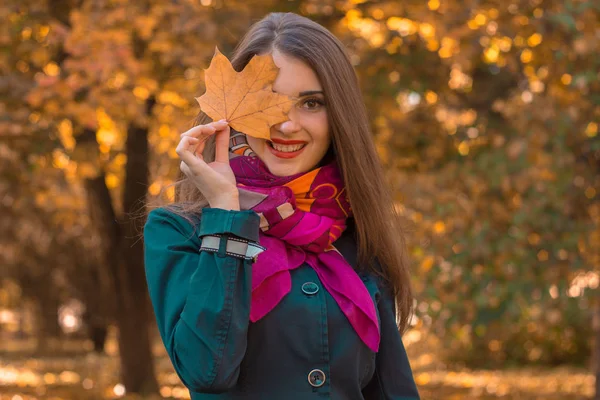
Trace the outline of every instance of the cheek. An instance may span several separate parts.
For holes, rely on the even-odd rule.
[[[265,145],[265,141],[261,139],[258,139],[247,135],[246,140],[251,149],[256,153],[261,152]]]
[[[329,145],[331,138],[327,114],[323,113],[318,115],[313,122],[313,140],[320,145],[327,146]]]

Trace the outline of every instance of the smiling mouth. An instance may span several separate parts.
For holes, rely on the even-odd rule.
[[[269,147],[283,153],[291,153],[296,152],[304,148],[307,144],[308,143],[299,144],[285,145],[277,143],[273,143],[272,141],[267,140]]]

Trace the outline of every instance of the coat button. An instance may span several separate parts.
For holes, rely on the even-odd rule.
[[[316,387],[314,388],[321,387],[325,382],[326,378],[325,374],[322,370],[318,369],[313,369],[308,375],[308,381],[311,386]]]
[[[307,295],[312,295],[316,294],[319,290],[319,286],[316,283],[312,282],[307,282],[303,284],[301,288],[304,294],[305,293]]]

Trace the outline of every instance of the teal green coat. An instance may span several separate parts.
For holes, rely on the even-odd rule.
[[[199,252],[202,236],[212,234],[228,234],[258,242],[259,218],[255,212],[205,208],[200,223],[191,224],[181,217],[164,209],[156,209],[151,212],[144,229],[146,274],[151,299],[162,339],[175,369],[183,383],[189,388],[193,400],[216,399],[280,399],[291,400],[324,399],[344,400],[365,399],[414,400],[419,398],[405,350],[396,326],[394,304],[391,294],[373,274],[358,272],[376,304],[381,328],[381,345],[378,353],[373,352],[361,341],[331,295],[325,290],[314,270],[307,263],[291,272],[292,290],[270,313],[255,323],[249,323],[252,262],[217,253]],[[356,242],[351,228],[334,244],[357,271]]]

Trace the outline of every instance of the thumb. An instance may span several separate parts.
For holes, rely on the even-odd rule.
[[[215,138],[215,144],[216,150],[215,161],[219,162],[228,163],[229,161],[229,153],[230,131],[230,126],[228,125],[223,129],[217,132]]]

